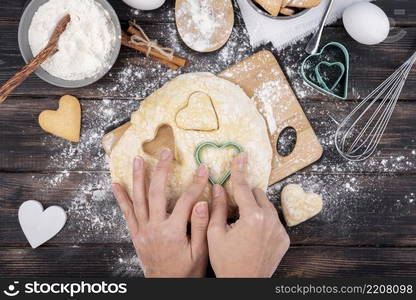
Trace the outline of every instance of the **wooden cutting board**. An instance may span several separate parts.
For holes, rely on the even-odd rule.
[[[240,86],[251,99],[255,102],[258,109],[265,119],[269,130],[269,136],[273,150],[272,169],[269,182],[270,186],[286,177],[311,164],[321,157],[323,150],[314,132],[283,72],[273,54],[269,51],[263,50],[235,65],[218,75],[218,76],[228,80]],[[296,144],[292,152],[286,156],[281,156],[277,151],[277,145],[281,132],[288,126],[296,130]],[[102,138],[102,144],[107,154],[110,155],[111,151],[125,131],[130,125],[130,121],[108,133]]]

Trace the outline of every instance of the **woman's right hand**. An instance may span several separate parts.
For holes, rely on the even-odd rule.
[[[245,173],[247,166],[247,153],[240,153],[232,162],[232,170],[231,181],[233,189],[233,195],[239,209],[239,219],[233,224],[227,225],[227,196],[225,190],[219,185],[214,185],[213,192],[212,211],[207,233],[210,262],[217,277],[271,277],[288,249],[290,242],[287,232],[281,223],[274,205],[269,201],[265,193],[259,189],[251,190],[245,178]]]

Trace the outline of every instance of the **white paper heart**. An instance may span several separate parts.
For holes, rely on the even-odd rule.
[[[18,217],[20,225],[24,233],[32,248],[36,248],[49,240],[57,234],[62,229],[66,222],[67,217],[64,209],[58,206],[53,206],[49,207],[45,210],[40,202],[33,200],[28,200],[21,205],[18,212]]]
[[[299,224],[311,218],[317,214],[322,210],[323,206],[323,202],[321,197],[317,194],[310,192],[305,192],[301,186],[297,184],[290,184],[285,186],[282,192],[281,197],[281,202],[283,214],[286,222],[288,226],[294,226]]]

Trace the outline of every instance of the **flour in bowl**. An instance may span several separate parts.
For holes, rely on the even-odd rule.
[[[70,14],[71,20],[66,29],[61,36],[58,43],[59,50],[56,54],[49,58],[42,64],[42,68],[52,75],[67,80],[80,80],[92,77],[96,75],[106,68],[108,68],[110,57],[114,47],[116,38],[115,27],[107,11],[98,3],[94,0],[51,0],[39,7],[33,18],[29,30],[29,43],[33,54],[36,55],[45,48],[57,24],[66,14]]]

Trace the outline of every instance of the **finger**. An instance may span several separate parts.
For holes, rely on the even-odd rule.
[[[194,205],[202,194],[208,182],[208,168],[202,164],[197,170],[192,183],[182,194],[178,200],[172,213],[171,217],[179,224],[186,228],[187,223],[192,209]]]
[[[160,159],[157,164],[150,183],[149,192],[149,218],[157,220],[164,220],[166,217],[166,204],[167,202],[165,192],[169,169],[173,156],[171,151],[168,149],[164,149],[161,154]]]
[[[137,157],[134,159],[133,168],[133,205],[135,214],[139,224],[148,220],[148,206],[146,197],[145,182],[145,163],[142,157]]]
[[[148,197],[148,193],[150,189],[150,179],[149,172],[147,172],[147,166],[148,165],[144,164],[145,180],[145,189],[147,199]]]
[[[247,168],[247,153],[241,153],[233,159],[231,170],[231,180],[233,191],[234,198],[239,208],[240,217],[241,216],[248,213],[253,210],[259,207],[257,204],[253,194],[245,177],[245,173]]]
[[[274,207],[273,203],[269,200],[266,194],[263,190],[256,188],[252,190],[252,191],[257,202],[260,207],[268,209],[274,208]]]
[[[256,188],[254,190],[253,188],[253,193],[257,201],[262,208],[264,208],[274,215],[277,221],[278,226],[283,228],[284,230],[284,227],[280,220],[277,210],[273,203],[269,200],[266,194],[263,190]]]
[[[209,220],[208,203],[204,201],[202,201],[195,204],[192,211],[191,220],[191,247],[194,258],[208,255],[207,230]]]
[[[225,232],[227,224],[227,213],[228,209],[227,202],[227,196],[225,191],[223,187],[219,185],[213,185],[212,210],[210,219],[209,224],[209,228],[216,231],[223,231]]]
[[[120,185],[116,183],[112,185],[112,189],[115,196],[125,219],[132,239],[137,236],[138,232],[138,225],[134,212],[133,204],[132,203],[124,188]]]

